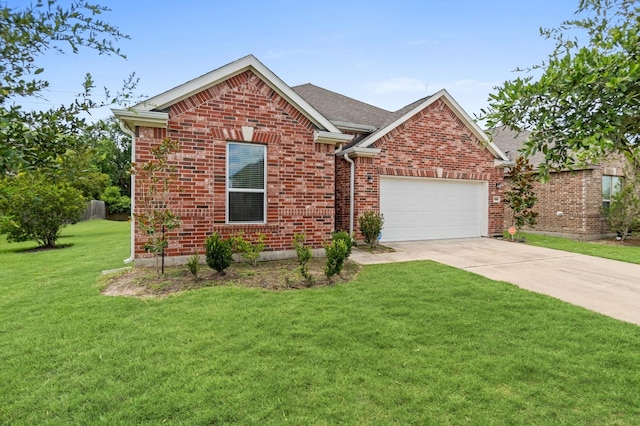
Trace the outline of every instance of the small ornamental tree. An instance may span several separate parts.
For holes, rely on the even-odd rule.
[[[504,201],[512,212],[513,216],[513,226],[519,229],[526,225],[531,227],[535,226],[538,213],[532,210],[537,201],[537,197],[534,191],[534,186],[535,176],[533,172],[533,167],[525,157],[519,156],[516,160],[516,164],[511,169],[511,190],[504,192]]]
[[[146,236],[144,247],[145,251],[152,253],[155,259],[156,269],[159,275],[164,273],[164,253],[169,244],[168,241],[167,232],[180,226],[180,219],[172,210],[172,204],[176,193],[172,185],[177,179],[177,168],[169,162],[169,156],[180,150],[179,143],[166,137],[159,145],[151,149],[153,158],[145,163],[133,165],[132,172],[136,177],[137,191],[139,195],[134,216],[139,228]],[[159,264],[160,257],[163,261]]]

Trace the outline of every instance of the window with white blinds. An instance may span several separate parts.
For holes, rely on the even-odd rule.
[[[266,146],[253,144],[229,142],[227,146],[227,222],[232,223],[265,223],[266,201]]]

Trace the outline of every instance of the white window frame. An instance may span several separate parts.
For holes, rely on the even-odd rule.
[[[267,190],[267,146],[253,143],[231,142],[227,142],[226,151],[226,188],[225,192],[226,202],[225,211],[227,224],[266,224],[267,208]],[[230,188],[230,169],[230,147],[233,145],[242,145],[251,146],[253,149],[257,147],[262,148],[264,161],[263,172],[263,189],[243,188]],[[230,196],[228,195],[232,192],[263,193],[263,217],[261,221],[230,221]]]

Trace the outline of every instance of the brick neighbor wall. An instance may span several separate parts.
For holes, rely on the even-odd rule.
[[[182,150],[172,156],[171,161],[178,168],[179,178],[172,188],[175,198],[174,209],[182,221],[181,226],[170,233],[167,256],[187,256],[198,250],[202,253],[205,238],[215,232],[227,237],[239,231],[250,237],[262,233],[266,235],[266,251],[291,250],[294,234],[306,233],[307,244],[319,249],[335,228],[334,187],[335,150],[333,146],[314,143],[314,126],[310,121],[252,72],[246,71],[177,103],[169,108],[169,129],[138,128],[136,142],[136,162],[140,163],[151,159],[149,148],[160,143],[165,135],[179,142]],[[250,143],[262,144],[267,146],[267,219],[265,224],[226,224],[226,147],[228,142],[246,142],[243,127],[251,127]],[[144,237],[138,229],[136,236],[135,257],[149,257],[143,250]]]
[[[587,240],[599,238],[611,233],[602,214],[602,175],[624,176],[625,159],[614,157],[600,165],[576,171],[564,171],[551,173],[548,181],[544,183],[537,181],[534,185],[534,190],[538,198],[534,211],[538,212],[537,223],[533,228],[524,228],[530,231],[566,236],[582,240]],[[511,226],[513,214],[505,203],[504,228]],[[505,177],[505,191],[510,190],[511,186],[510,177]]]
[[[355,202],[355,229],[357,230],[357,218],[366,210],[380,211],[380,175],[475,180],[488,181],[489,191],[489,199],[488,230],[490,235],[502,233],[504,212],[502,200],[502,188],[496,187],[503,182],[503,169],[494,167],[494,157],[455,114],[444,101],[438,100],[374,143],[374,147],[381,149],[381,153],[374,158],[356,157]],[[339,158],[337,164],[336,194],[337,226],[345,230],[348,225],[349,193],[348,164],[346,160]],[[367,176],[371,176],[374,180],[368,183]],[[500,197],[500,202],[494,202],[494,197]],[[357,233],[357,239],[362,237]]]

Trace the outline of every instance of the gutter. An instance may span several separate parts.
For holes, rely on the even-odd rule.
[[[494,167],[499,168],[506,168],[515,166],[516,163],[514,161],[510,160],[506,160],[494,159]]]

